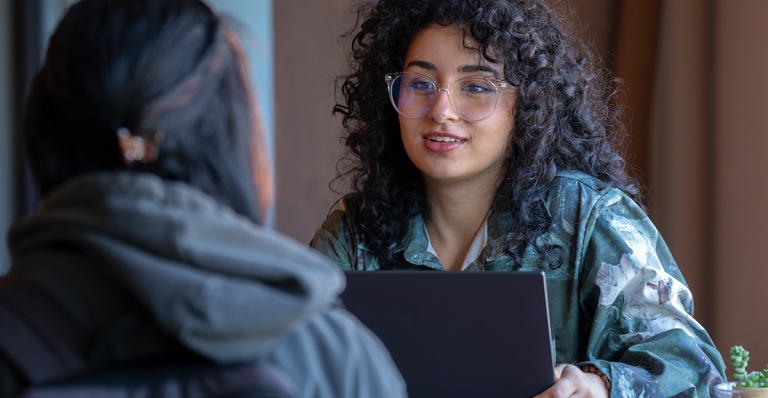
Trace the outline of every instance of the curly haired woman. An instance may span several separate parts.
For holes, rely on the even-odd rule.
[[[639,203],[639,189],[627,172],[619,149],[623,131],[617,122],[620,109],[612,100],[611,77],[572,32],[569,23],[544,2],[529,0],[385,0],[360,6],[351,55],[351,72],[341,81],[341,100],[333,112],[342,114],[352,166],[339,176],[351,180],[351,193],[335,204],[311,243],[345,270],[391,269],[493,271],[545,270],[556,353],[556,384],[541,396],[708,396],[710,389],[724,377],[724,365],[708,334],[692,316],[692,296],[665,243]]]

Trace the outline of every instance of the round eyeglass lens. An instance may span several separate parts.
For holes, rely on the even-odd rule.
[[[434,83],[421,76],[415,75],[400,75],[393,80],[391,86],[391,99],[396,109],[401,113],[410,117],[419,117],[424,115],[431,109],[434,104],[436,96],[436,88]]]
[[[455,82],[451,90],[455,110],[463,118],[470,121],[476,121],[484,119],[490,116],[495,109],[498,99],[498,91],[495,85],[488,80],[471,78],[473,79],[463,79]]]

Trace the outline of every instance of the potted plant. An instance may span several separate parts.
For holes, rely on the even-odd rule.
[[[749,352],[745,350],[742,346],[735,346],[730,349],[730,354],[731,358],[730,363],[734,366],[735,370],[734,378],[740,382],[734,387],[739,388],[768,388],[768,364],[762,372],[755,371],[747,373],[746,369],[749,359]]]
[[[715,387],[718,396],[723,397],[741,397],[768,398],[768,364],[763,371],[757,371],[747,372],[746,368],[749,360],[749,352],[745,350],[742,346],[735,346],[730,349],[730,362],[734,367],[735,372],[733,376],[738,381],[725,383],[719,385]]]

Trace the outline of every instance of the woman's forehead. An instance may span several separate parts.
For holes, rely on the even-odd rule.
[[[485,59],[478,49],[478,44],[471,35],[463,35],[461,30],[456,24],[445,26],[433,24],[415,34],[409,47],[405,60],[404,69],[411,67],[442,72],[470,73],[480,71],[494,72],[498,74],[501,69],[501,65],[492,63]]]

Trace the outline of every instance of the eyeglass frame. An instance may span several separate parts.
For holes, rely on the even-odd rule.
[[[441,90],[445,90],[448,94],[450,103],[453,110],[461,119],[471,122],[475,122],[484,120],[492,116],[495,112],[501,97],[501,89],[515,90],[515,86],[505,81],[497,79],[491,79],[484,77],[479,77],[469,76],[456,80],[449,84],[440,84],[434,79],[421,73],[411,72],[396,72],[383,75],[387,84],[390,101],[396,111],[403,116],[411,118],[417,118],[425,116],[430,111],[427,111],[424,115],[416,116],[407,115],[400,111],[395,103],[392,92],[392,85],[395,79],[404,75],[414,75],[423,77],[434,83],[436,89],[435,100],[436,102]],[[463,80],[467,80],[472,79],[484,80],[492,84],[496,91],[499,95],[496,99],[493,109],[488,115],[483,118],[474,120],[466,118],[457,110],[453,96],[450,87]],[[433,109],[430,106],[429,110]]]

